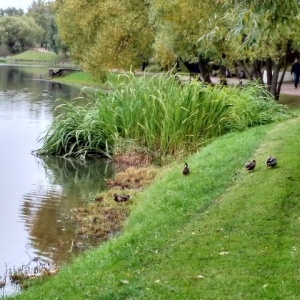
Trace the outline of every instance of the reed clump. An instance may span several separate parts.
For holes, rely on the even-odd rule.
[[[100,91],[96,94],[95,104],[83,107],[69,102],[59,107],[64,109],[64,113],[59,114],[45,135],[42,139],[43,145],[38,151],[39,154],[70,156],[84,156],[95,153],[110,157],[127,153],[133,144],[135,153],[144,153],[143,159],[149,161],[170,155],[176,157],[193,153],[209,140],[232,131],[243,130],[248,127],[279,121],[290,117],[283,106],[276,103],[264,87],[256,83],[249,83],[242,88],[231,86],[211,86],[196,82],[181,84],[173,76],[159,75],[151,77],[136,77],[132,74],[124,75],[128,77],[108,94]]]

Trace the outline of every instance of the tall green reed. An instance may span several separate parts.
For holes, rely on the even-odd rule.
[[[73,155],[85,155],[92,152],[104,154],[108,156],[124,145],[145,151],[163,156],[170,155],[187,154],[196,151],[204,143],[213,138],[234,130],[242,130],[248,127],[276,121],[288,117],[283,107],[275,103],[271,96],[264,87],[252,82],[242,88],[230,86],[225,87],[205,85],[198,82],[179,84],[175,77],[162,75],[136,77],[132,74],[123,75],[118,87],[114,86],[109,94],[99,91],[96,95],[95,104],[91,106],[79,107],[70,103],[64,104],[65,112],[56,118],[43,139],[43,145],[38,153],[42,154]],[[121,151],[127,151],[126,147]]]

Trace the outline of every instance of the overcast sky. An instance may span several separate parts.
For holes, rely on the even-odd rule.
[[[5,9],[8,7],[11,7],[20,8],[24,10],[24,12],[26,12],[28,7],[32,4],[33,0],[0,0],[0,8]]]

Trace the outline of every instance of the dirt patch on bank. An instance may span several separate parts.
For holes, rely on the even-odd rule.
[[[95,197],[94,202],[92,202],[83,207],[76,208],[71,211],[71,220],[75,223],[77,238],[72,243],[71,251],[82,251],[89,247],[97,245],[106,240],[120,231],[132,208],[138,204],[137,194],[144,190],[144,188],[148,186],[152,183],[158,172],[158,167],[150,166],[134,167],[131,166],[117,173],[113,179],[107,180],[107,190],[101,193]]]

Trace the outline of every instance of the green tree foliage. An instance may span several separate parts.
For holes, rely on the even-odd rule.
[[[24,15],[24,11],[20,8],[18,9],[14,7],[9,7],[5,9],[0,9],[0,16],[20,16]]]
[[[294,50],[300,49],[300,43],[297,35],[300,24],[298,0],[268,0],[264,1],[254,0],[203,0],[141,1],[133,0],[127,1],[107,0],[101,1],[57,0],[58,23],[62,38],[70,48],[72,56],[87,70],[96,75],[102,68],[127,68],[138,65],[143,57],[149,58],[153,50],[152,57],[163,66],[170,66],[179,58],[192,62],[198,62],[202,77],[209,82],[208,69],[208,63],[213,62],[221,66],[221,72],[228,68],[238,67],[244,69],[249,79],[255,78],[262,80],[262,66],[266,66],[269,89],[276,99],[278,97],[283,77],[279,77],[279,70],[285,72],[288,63],[287,56]]]
[[[0,43],[0,57],[5,57],[9,55],[9,51],[7,46],[5,45],[1,45]]]
[[[97,76],[103,75],[102,70],[109,68],[124,68],[128,69],[140,65],[145,58],[149,58],[151,52],[153,36],[153,30],[149,23],[148,13],[149,9],[149,3],[145,0],[109,0],[99,1],[65,0],[63,1],[57,1],[58,28],[63,40],[70,49],[72,57],[81,65],[83,69]]]
[[[223,19],[229,21],[233,21],[225,38],[234,43],[237,50],[231,53],[231,58],[237,61],[247,60],[254,63],[254,68],[258,66],[257,62],[264,62],[266,66],[268,88],[276,99],[278,99],[284,74],[287,69],[288,57],[292,52],[299,49],[298,29],[300,25],[298,1],[292,0],[283,1],[277,0],[268,0],[263,2],[256,0],[239,0],[225,1],[221,0],[217,2],[226,8],[226,14],[224,14]],[[242,43],[235,38],[237,37],[244,42]]]
[[[61,50],[61,42],[57,31],[57,27],[55,18],[55,14],[54,1],[38,0],[36,1],[34,0],[28,10],[28,16],[32,17],[38,25],[42,28],[43,32],[40,39],[40,45],[45,48],[49,48],[57,53]]]
[[[6,45],[8,49],[11,53],[16,53],[28,48],[34,46],[39,39],[42,33],[41,29],[35,22],[32,18],[25,16],[4,16],[0,18],[0,37],[1,45]]]
[[[267,38],[276,40],[278,33],[282,36],[282,28],[287,29],[286,27],[293,26],[295,22],[298,23],[299,7],[298,1],[294,0],[288,0],[284,1],[276,0],[267,0],[263,1],[255,0],[233,0],[229,1],[219,0],[218,3],[224,5],[228,11],[227,15],[230,19],[233,15],[235,19],[232,27],[233,29],[231,33],[235,34],[243,32],[247,35],[247,42],[250,43]]]
[[[47,32],[46,38],[48,49],[50,49],[56,53],[58,53],[56,54],[62,53],[66,54],[68,52],[68,48],[62,41],[59,34],[57,26],[56,19],[54,18],[52,18],[52,22],[51,22]]]
[[[213,60],[219,64],[223,64],[224,52],[225,49],[229,49],[230,44],[224,39],[222,30],[217,31],[219,38],[215,34],[214,39],[199,39],[199,37],[216,28],[216,20],[210,16],[214,16],[218,13],[221,14],[223,10],[222,6],[218,7],[212,6],[210,2],[193,0],[185,1],[175,0],[171,1],[165,1],[153,0],[151,7],[151,17],[156,29],[155,41],[154,45],[156,60],[163,63],[171,63],[176,58],[181,57],[183,61],[198,62],[201,74],[205,81],[210,82],[208,71],[207,63]],[[226,28],[224,23],[221,28]]]

